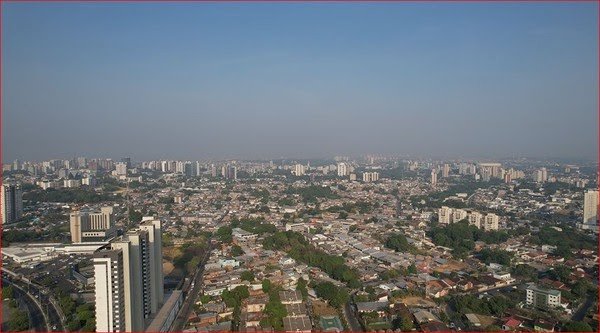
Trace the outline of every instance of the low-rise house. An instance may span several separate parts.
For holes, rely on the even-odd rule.
[[[380,316],[384,316],[388,307],[389,302],[356,302],[357,310],[360,313],[375,312]]]

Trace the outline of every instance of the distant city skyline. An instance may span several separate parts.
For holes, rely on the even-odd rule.
[[[485,158],[530,157],[598,159],[598,3],[208,3],[3,3],[2,156],[5,163],[15,159],[40,161],[54,158],[130,156],[136,160],[181,159],[241,159],[314,158],[375,153],[421,156],[480,156]]]

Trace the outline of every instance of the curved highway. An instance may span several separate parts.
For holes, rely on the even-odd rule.
[[[3,278],[1,283],[4,285],[12,285],[14,292],[14,297],[18,302],[26,307],[29,316],[31,329],[36,332],[47,332],[47,324],[44,315],[40,306],[36,302],[31,294],[27,294],[27,292],[20,287],[8,280]]]

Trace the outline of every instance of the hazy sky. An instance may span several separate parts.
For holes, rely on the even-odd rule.
[[[3,157],[5,161],[86,156],[195,159],[222,158],[324,157],[337,154],[390,153],[434,155],[569,157],[596,158],[598,131],[598,4],[594,3],[486,3],[128,3],[2,3],[2,67]]]

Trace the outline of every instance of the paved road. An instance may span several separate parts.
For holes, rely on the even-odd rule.
[[[363,330],[357,318],[353,309],[353,305],[351,300],[349,300],[345,305],[343,309],[344,314],[350,330],[353,332],[362,332]]]
[[[176,332],[182,331],[193,308],[193,306],[200,295],[204,266],[209,257],[213,247],[210,239],[207,240],[209,246],[205,254],[196,271],[192,280],[194,284],[192,288],[187,293],[186,297],[178,314],[170,330]],[[221,222],[229,213],[229,209],[223,216],[221,216],[217,222],[217,224]]]
[[[26,308],[30,319],[31,329],[36,332],[46,332],[47,330],[46,322],[41,308],[36,303],[31,295],[28,295],[25,291],[20,289],[19,286],[15,286],[12,282],[6,279],[2,279],[2,284],[5,286],[10,285],[14,285],[14,296],[17,301]]]
[[[204,266],[210,255],[211,249],[212,251],[212,246],[209,241],[209,246],[193,278],[193,286],[188,293],[171,329],[171,331],[177,332],[182,331],[184,327],[196,301],[201,291],[201,287],[204,268]]]
[[[585,301],[577,310],[573,315],[571,320],[574,321],[582,321],[584,318],[588,310],[593,304],[596,298],[596,295],[588,295]]]
[[[14,279],[11,275],[7,274],[3,276],[3,281],[7,281],[22,288],[23,290],[27,290],[31,295],[37,299],[45,312],[48,320],[48,327],[43,331],[47,331],[49,329],[55,331],[64,331],[64,327],[62,323],[61,318],[58,311],[54,305],[51,301],[49,295],[43,293],[39,287],[34,284],[29,284],[22,280]]]

